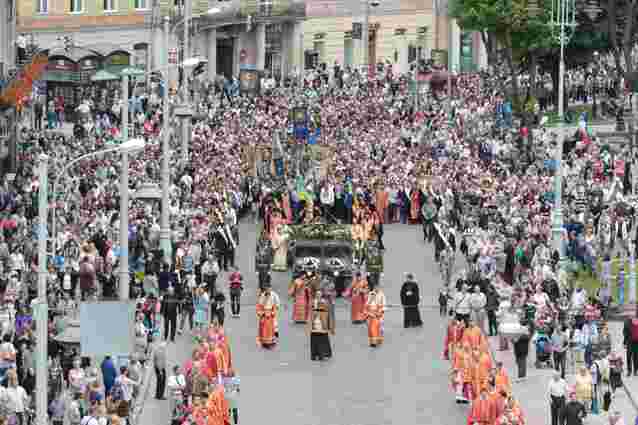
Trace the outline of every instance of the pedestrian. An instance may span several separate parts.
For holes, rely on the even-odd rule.
[[[638,309],[636,312],[636,317],[626,319],[623,330],[624,344],[626,351],[627,372],[627,376],[631,376],[633,371],[634,376],[638,376]]]
[[[487,314],[488,324],[488,336],[498,336],[498,323],[496,313],[499,309],[499,298],[498,293],[494,287],[490,285],[487,292],[486,296],[487,300],[485,309]]]
[[[14,368],[7,372],[7,383],[6,396],[8,407],[9,415],[15,417],[17,425],[27,425],[25,414],[29,404],[29,398],[24,388],[19,385],[17,374]]]
[[[180,308],[181,315],[180,326],[178,332],[180,334],[182,334],[184,330],[186,322],[188,319],[191,333],[194,328],[194,302],[193,293],[194,289],[189,288],[184,291],[184,295],[181,301]]]
[[[450,298],[447,287],[443,287],[439,290],[439,294],[438,299],[440,316],[442,317],[446,317],[448,313],[448,302]]]
[[[548,387],[548,393],[550,405],[551,419],[552,425],[564,425],[564,410],[566,402],[566,397],[568,389],[567,383],[558,371],[555,371],[553,377],[550,381]]]
[[[167,294],[163,298],[161,304],[161,311],[164,321],[164,340],[170,340],[171,342],[175,342],[175,337],[177,325],[177,318],[179,306],[179,300],[175,294],[174,288],[172,286],[168,288]]]
[[[176,407],[180,402],[184,400],[186,385],[186,379],[179,365],[173,366],[173,371],[172,375],[168,379],[167,383],[167,387],[169,394],[169,414],[172,416],[174,413]]]
[[[514,353],[518,370],[518,380],[520,381],[526,379],[527,365],[527,359],[529,352],[530,337],[529,333],[529,329],[524,325],[522,325],[521,333],[516,339],[514,343]]]
[[[470,302],[471,296],[468,292],[468,286],[465,284],[463,284],[460,291],[456,293],[453,302],[453,308],[456,315],[457,320],[461,320],[465,322],[466,326],[469,322],[470,318],[471,306]]]
[[[211,308],[210,305],[210,301],[208,293],[201,287],[195,289],[193,300],[194,306],[194,324],[197,331],[203,335],[205,328],[208,324],[210,319],[209,314]]]
[[[158,400],[165,400],[164,394],[165,394],[166,383],[167,375],[166,377],[167,369],[167,345],[165,341],[159,343],[158,347],[154,350],[153,359],[156,378],[156,385],[155,398]]]
[[[236,270],[231,274],[230,279],[229,288],[231,307],[231,313],[233,317],[238,318],[240,317],[241,297],[243,290],[243,277],[240,272]]]
[[[209,299],[213,299],[216,293],[216,283],[217,277],[220,271],[219,261],[215,258],[211,254],[205,261],[202,267],[202,278],[207,289],[208,293]]]
[[[569,331],[566,325],[563,324],[553,332],[551,339],[553,355],[554,365],[555,370],[560,372],[562,379],[565,379],[566,362],[566,356],[569,345]]]
[[[416,327],[420,327],[424,324],[421,319],[419,310],[420,300],[419,287],[412,273],[406,273],[406,280],[403,284],[400,291],[400,297],[404,312],[404,328]]]
[[[470,296],[471,318],[477,325],[482,332],[486,331],[485,330],[484,326],[485,322],[486,314],[485,308],[487,304],[487,299],[485,294],[483,293],[478,285],[474,285],[473,292]]]
[[[569,396],[569,402],[565,405],[564,412],[564,423],[567,425],[583,425],[583,420],[587,415],[585,408],[581,402],[577,400],[576,395],[574,391],[570,389]]]

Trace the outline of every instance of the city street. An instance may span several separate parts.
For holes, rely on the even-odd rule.
[[[227,318],[226,325],[233,353],[233,361],[241,378],[240,422],[244,424],[269,423],[295,423],[310,425],[459,424],[466,420],[466,408],[455,405],[449,385],[448,364],[441,357],[444,325],[435,306],[440,280],[432,259],[432,250],[421,241],[421,227],[400,225],[386,226],[385,278],[382,285],[391,306],[386,314],[384,346],[375,350],[368,346],[366,325],[354,326],[349,322],[349,307],[340,299],[337,310],[337,334],[332,339],[335,357],[326,363],[312,362],[309,357],[309,341],[302,326],[290,324],[290,308],[287,304],[280,318],[280,344],[274,352],[263,351],[255,345],[256,321],[254,314],[256,280],[253,256],[257,231],[253,224],[243,224],[240,229],[241,237],[238,262],[247,282],[240,319]],[[404,330],[402,326],[402,309],[396,306],[399,302],[399,292],[405,272],[413,272],[419,281],[425,305],[421,313],[426,326],[422,329]],[[149,401],[143,413],[141,423],[161,424],[168,420],[167,401],[155,401],[152,387]],[[192,344],[185,336],[169,349],[169,355],[182,362],[190,355]],[[274,275],[273,286],[283,303],[287,303],[286,294],[289,274],[279,273]]]
[[[454,403],[448,377],[449,364],[441,358],[444,322],[439,316],[436,298],[440,282],[431,247],[422,243],[420,226],[386,225],[385,243],[387,247],[383,285],[390,306],[386,314],[385,330],[386,340],[381,348],[374,350],[367,345],[366,325],[355,326],[349,322],[349,307],[342,299],[337,302],[337,336],[332,338],[335,357],[326,363],[311,362],[309,358],[309,341],[302,326],[290,323],[290,304],[285,296],[289,278],[287,273],[274,273],[273,288],[280,296],[284,308],[280,320],[281,343],[273,352],[263,351],[256,346],[255,289],[257,285],[254,269],[255,224],[246,223],[241,226],[238,263],[247,283],[242,302],[242,315],[240,319],[227,318],[226,325],[233,353],[233,361],[242,380],[242,394],[239,402],[241,423],[251,424],[263,421],[314,425],[461,424],[466,422],[467,408]],[[546,388],[551,375],[551,370],[534,368],[534,350],[530,347],[528,381],[514,384],[514,394],[521,403],[529,424],[549,424],[549,410],[546,400]],[[402,311],[399,305],[399,291],[405,272],[414,272],[419,282],[423,300],[422,317],[427,326],[419,330],[402,329]],[[154,400],[154,377],[152,377],[140,423],[168,424],[168,402]],[[192,347],[191,337],[188,333],[169,346],[169,364],[182,363],[191,355]],[[631,418],[634,411],[625,393],[619,389],[614,400],[614,408]],[[497,359],[503,361],[511,376],[515,378],[515,365],[512,352],[495,352]],[[589,418],[588,423],[596,425],[607,423],[607,413]],[[621,324],[610,324],[616,341],[621,331]],[[638,389],[638,378],[628,378],[628,388]],[[463,267],[464,260],[457,254],[457,269]],[[493,349],[497,348],[497,339],[490,340]],[[218,282],[225,282],[224,275]]]

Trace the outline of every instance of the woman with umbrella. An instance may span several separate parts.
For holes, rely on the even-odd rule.
[[[423,325],[420,315],[419,306],[420,300],[419,287],[412,273],[407,273],[406,280],[402,286],[400,293],[401,303],[404,309],[404,328],[419,327]]]

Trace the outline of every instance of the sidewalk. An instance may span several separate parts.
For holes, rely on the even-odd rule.
[[[530,346],[527,369],[527,379],[522,382],[513,382],[513,394],[520,403],[525,415],[526,423],[536,425],[550,425],[551,421],[547,390],[548,383],[552,377],[552,369],[535,369],[535,347]],[[633,424],[637,414],[623,388],[617,390],[612,403],[611,410],[618,410],[623,415],[626,425]],[[498,351],[498,337],[488,337],[489,342],[497,361],[501,361],[513,380],[517,375],[517,367],[515,362],[511,343],[509,351]],[[622,341],[622,323],[614,322],[609,322],[609,328],[615,348]],[[608,413],[601,410],[600,415],[589,415],[584,424],[589,425],[609,425]],[[638,377],[627,378],[622,376],[635,399],[638,395]],[[569,385],[573,385],[573,370],[569,370],[569,364],[566,379]]]
[[[140,402],[136,407],[134,425],[150,424],[157,425],[170,425],[172,412],[169,412],[169,405],[168,396],[165,392],[166,400],[155,400],[156,381],[155,372],[151,354],[149,365],[140,395]],[[182,365],[191,357],[193,348],[194,347],[192,334],[186,329],[183,335],[176,335],[175,343],[168,343],[167,348],[167,381],[172,372],[173,365]],[[157,343],[163,341],[163,337],[157,341]],[[163,332],[163,323],[161,328]]]

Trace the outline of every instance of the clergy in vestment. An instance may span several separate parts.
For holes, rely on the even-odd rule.
[[[401,288],[400,295],[401,301],[404,311],[404,328],[417,327],[421,327],[423,323],[420,316],[419,306],[420,300],[419,287],[412,274],[408,273],[405,281]]]

